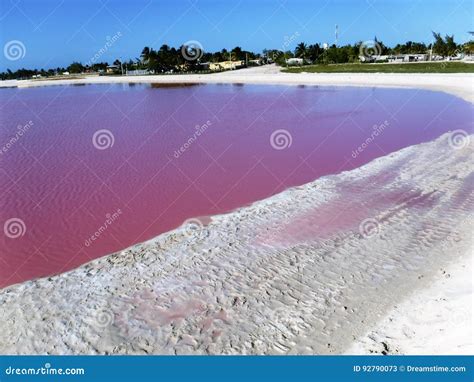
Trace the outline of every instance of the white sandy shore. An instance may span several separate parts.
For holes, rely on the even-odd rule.
[[[347,351],[347,354],[402,354],[425,355],[437,354],[450,355],[472,355],[474,351],[473,340],[474,336],[473,327],[473,253],[472,249],[455,263],[450,265],[446,268],[440,267],[432,284],[425,289],[413,291],[411,296],[397,305],[373,328],[363,336],[357,339]]]
[[[472,308],[472,285],[464,279],[473,268],[464,265],[472,253],[473,171],[474,135],[462,148],[454,149],[448,133],[435,141],[406,148],[351,171],[322,178],[225,215],[215,216],[198,229],[181,228],[113,255],[96,260],[68,273],[11,286],[0,291],[0,353],[25,354],[338,354],[346,352],[382,352],[386,341],[388,351],[412,353],[473,353],[472,337],[468,338],[473,322],[472,312],[463,307]],[[431,329],[447,335],[465,333],[466,337],[441,344],[428,338]],[[444,282],[439,281],[440,269],[447,270],[451,277]],[[413,331],[402,334],[407,327]]]
[[[274,65],[218,73],[201,75],[164,75],[142,76],[123,76],[119,77],[103,76],[92,76],[79,79],[45,80],[0,81],[0,87],[28,87],[52,85],[92,84],[129,83],[233,83],[256,84],[303,85],[338,86],[387,87],[397,88],[397,87],[433,90],[446,92],[462,98],[470,102],[474,102],[474,75],[465,73],[453,74],[425,73],[325,73],[282,73],[279,68]]]

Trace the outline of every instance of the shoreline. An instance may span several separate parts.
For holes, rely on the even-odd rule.
[[[411,88],[445,92],[456,96],[470,102],[474,102],[474,74],[458,73],[453,74],[433,73],[318,73],[284,73],[274,65],[264,66],[210,74],[155,75],[141,76],[90,76],[79,79],[43,80],[16,80],[0,81],[0,88],[26,88],[42,86],[92,84],[124,84],[128,83],[159,84],[180,84],[184,83],[197,84],[229,84],[233,83],[263,85],[301,85],[373,87],[404,88]]]
[[[430,287],[440,266],[449,266],[473,247],[467,218],[472,220],[472,207],[469,203],[470,181],[474,136],[469,136],[467,147],[455,151],[450,145],[448,132],[434,141],[406,148],[351,171],[324,177],[224,215],[213,216],[210,222],[201,222],[198,231],[182,227],[117,253],[100,258],[67,273],[14,285],[0,290],[0,302],[4,308],[0,315],[0,353],[43,354],[50,349],[59,354],[341,354],[375,328],[393,307],[394,302],[402,304],[413,294]],[[323,237],[316,237],[321,215],[342,210],[357,215],[357,211],[350,211],[353,201],[370,205],[370,214],[362,221],[349,219],[342,228],[336,225]],[[379,192],[403,196],[393,203],[373,203]],[[372,228],[363,225],[368,219]],[[48,317],[58,317],[54,320],[43,321]],[[453,231],[457,240],[449,238]]]

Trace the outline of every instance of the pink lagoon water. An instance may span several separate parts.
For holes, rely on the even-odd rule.
[[[138,85],[89,85],[85,86],[56,86],[26,89],[0,89],[1,115],[0,145],[1,195],[0,221],[2,225],[0,263],[0,287],[25,280],[66,271],[90,260],[125,248],[179,226],[188,218],[222,213],[272,195],[292,186],[303,184],[322,176],[356,168],[376,158],[410,145],[431,140],[450,130],[462,129],[472,133],[472,105],[444,93],[415,90],[388,89],[234,85],[163,86]],[[365,148],[358,149],[368,138],[372,139]],[[89,238],[97,232],[95,240]]]

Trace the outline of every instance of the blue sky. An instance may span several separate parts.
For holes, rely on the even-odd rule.
[[[473,0],[336,0],[330,1],[302,0],[288,1],[274,0],[89,0],[0,0],[0,40],[3,51],[0,63],[0,72],[9,69],[66,66],[74,60],[86,63],[115,35],[120,34],[98,61],[112,61],[116,58],[128,59],[138,57],[142,48],[147,45],[157,48],[164,43],[177,47],[190,40],[198,40],[207,52],[237,46],[259,52],[264,48],[293,49],[296,44],[302,41],[309,43],[333,43],[335,24],[339,24],[339,44],[369,40],[376,36],[388,46],[409,40],[431,42],[431,29],[446,34],[454,34],[457,42],[469,40],[467,32],[473,30]],[[12,61],[5,53],[6,45],[12,41],[20,41],[21,54]]]

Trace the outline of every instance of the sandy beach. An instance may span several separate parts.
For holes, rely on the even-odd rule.
[[[88,84],[137,83],[230,83],[255,84],[292,85],[346,86],[412,88],[441,91],[455,95],[470,102],[474,101],[473,83],[474,75],[462,73],[457,74],[421,73],[368,73],[283,73],[276,65],[267,65],[265,66],[211,74],[154,75],[144,76],[91,76],[78,79],[66,79],[56,80],[52,79],[0,81],[0,87],[27,87],[57,85]]]
[[[112,255],[101,258],[67,273],[11,286],[0,290],[0,353],[7,354],[298,354],[385,353],[472,354],[472,313],[473,135],[465,137],[461,145],[453,145],[453,136],[448,132],[434,141],[405,148],[354,170],[324,177],[224,215],[195,219],[193,223]],[[471,76],[466,81],[452,82],[442,89],[472,99]],[[361,206],[370,206],[371,215],[367,216]],[[239,72],[225,74],[238,79]],[[425,87],[440,87],[427,81]],[[402,86],[410,86],[410,75]],[[451,338],[450,342],[439,342],[444,338]]]
[[[413,291],[411,296],[395,307],[372,329],[365,335],[357,339],[348,350],[346,354],[408,354],[421,355],[442,354],[449,355],[472,354],[473,349],[472,300],[473,292],[472,271],[472,250],[446,268],[440,267],[437,272],[431,285],[424,289]]]

